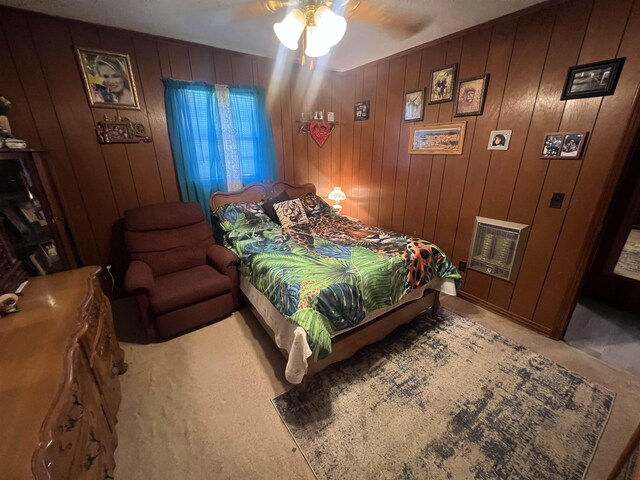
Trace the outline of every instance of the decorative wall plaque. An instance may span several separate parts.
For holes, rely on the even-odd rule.
[[[145,127],[140,123],[134,123],[127,118],[117,116],[112,119],[105,114],[104,120],[97,123],[96,131],[97,135],[98,143],[104,144],[117,143],[137,143],[141,142],[148,143],[152,141],[151,137],[145,135]]]

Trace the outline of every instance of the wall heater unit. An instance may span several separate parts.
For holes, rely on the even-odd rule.
[[[481,217],[476,217],[472,243],[467,267],[498,278],[511,282],[515,281],[524,252],[529,230],[529,225],[520,224]]]

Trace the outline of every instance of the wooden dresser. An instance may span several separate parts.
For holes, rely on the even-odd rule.
[[[121,396],[118,375],[125,372],[124,355],[117,342],[113,326],[110,304],[100,288],[96,275],[99,267],[87,267],[31,279],[19,303],[21,312],[0,319],[0,463],[0,477],[10,479],[113,479],[114,454],[117,444],[115,425]]]

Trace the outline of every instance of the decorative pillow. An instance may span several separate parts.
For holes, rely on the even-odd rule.
[[[263,209],[267,216],[276,224],[280,224],[278,217],[274,208],[274,204],[290,200],[290,196],[288,194],[285,190],[275,197],[266,200],[263,205]]]
[[[262,202],[248,202],[244,203],[232,203],[219,207],[213,211],[214,218],[217,219],[216,226],[227,232],[240,224],[253,225],[269,221],[269,217],[264,212]]]
[[[298,224],[302,224],[309,223],[309,221],[301,201],[297,199],[287,201],[274,204],[274,207],[281,224],[284,228],[289,228]]]
[[[334,209],[325,202],[322,198],[317,195],[313,193],[308,193],[300,198],[306,213],[308,217],[309,216],[332,215],[336,213]]]

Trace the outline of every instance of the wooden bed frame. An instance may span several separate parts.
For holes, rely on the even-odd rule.
[[[424,292],[423,296],[413,301],[402,304],[380,316],[358,327],[338,335],[332,339],[332,351],[331,355],[321,360],[308,362],[308,369],[303,381],[303,385],[314,375],[330,365],[351,357],[365,346],[380,341],[398,327],[413,320],[421,313],[431,308],[431,315],[435,316],[439,307],[439,291],[429,289]],[[293,198],[302,196],[308,193],[316,193],[316,188],[314,184],[295,185],[283,182],[273,183],[255,183],[235,192],[217,192],[211,195],[210,204],[212,210],[229,203],[256,202],[265,200],[285,191]],[[274,338],[274,333],[251,302],[243,295],[252,312],[267,331]],[[282,350],[283,354],[287,357],[287,352]]]

